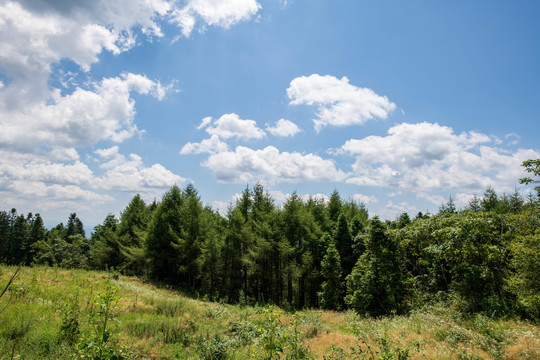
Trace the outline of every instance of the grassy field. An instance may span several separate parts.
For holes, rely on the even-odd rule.
[[[13,283],[0,299],[0,358],[5,359],[48,359],[91,358],[99,354],[103,358],[115,358],[158,359],[426,359],[540,359],[540,326],[523,321],[499,319],[494,320],[482,315],[466,317],[445,306],[431,306],[408,315],[376,319],[361,317],[350,311],[336,312],[309,310],[291,313],[273,306],[251,306],[231,305],[188,297],[177,291],[142,282],[137,279],[100,272],[37,267],[21,269]],[[17,268],[0,267],[0,294]]]

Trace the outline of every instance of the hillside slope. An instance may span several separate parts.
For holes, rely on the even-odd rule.
[[[52,359],[83,358],[90,355],[102,358],[126,358],[149,359],[265,359],[427,359],[540,359],[540,328],[533,324],[516,320],[493,320],[481,314],[467,318],[447,307],[435,305],[407,315],[376,319],[361,317],[350,311],[340,313],[320,310],[309,310],[292,313],[273,306],[258,306],[232,305],[187,297],[178,291],[142,282],[138,279],[109,273],[41,267],[21,268],[13,283],[0,299],[0,355],[2,359]],[[17,268],[12,267],[0,267],[0,294]]]

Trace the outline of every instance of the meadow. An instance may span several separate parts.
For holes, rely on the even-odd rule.
[[[302,310],[293,312],[271,305],[239,303],[234,305],[217,302],[207,296],[201,298],[164,285],[149,283],[134,277],[127,277],[114,272],[102,272],[82,270],[68,270],[52,267],[22,267],[0,299],[0,357],[4,359],[297,359],[540,359],[540,327],[533,323],[516,319],[497,318],[482,314],[466,315],[456,310],[448,303],[432,303],[407,314],[376,318],[358,315],[353,311]],[[17,268],[2,266],[0,270],[0,292],[5,289]]]

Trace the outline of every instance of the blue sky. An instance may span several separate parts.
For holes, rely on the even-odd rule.
[[[182,187],[193,181],[204,203],[223,210],[248,185],[261,181],[280,205],[290,193],[328,197],[335,188],[345,198],[366,203],[371,215],[392,219],[402,212],[435,211],[451,196],[463,207],[473,194],[481,195],[488,185],[500,193],[529,192],[516,180],[524,174],[519,164],[529,158],[539,158],[540,110],[540,4],[536,1],[483,1],[235,0],[106,0],[90,2],[57,0],[6,0],[0,4],[0,209],[40,212],[49,226],[65,220],[74,210],[88,227],[100,223],[109,212],[118,215],[137,192],[148,201],[158,198],[175,183]]]

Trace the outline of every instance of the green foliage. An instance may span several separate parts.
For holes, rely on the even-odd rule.
[[[339,254],[335,246],[334,242],[330,239],[326,253],[321,264],[322,277],[324,278],[319,295],[320,308],[332,310],[338,310],[341,308],[342,290],[341,281],[342,272]]]
[[[352,238],[349,229],[347,221],[344,214],[340,214],[337,221],[336,227],[334,232],[333,241],[340,256],[341,266],[343,270],[343,276],[347,276],[352,270],[356,261],[353,251],[352,246]]]
[[[535,177],[539,177],[540,175],[540,159],[530,159],[523,162],[522,165],[527,173],[532,174],[533,177],[524,177],[519,180],[521,184],[540,183],[540,180],[532,178]],[[540,198],[540,185],[534,187]]]
[[[408,291],[408,281],[404,274],[400,250],[397,242],[387,236],[385,224],[376,217],[370,223],[365,251],[359,259],[352,272],[347,278],[347,294],[345,298],[345,303],[360,314],[367,314],[375,316],[386,315],[396,312],[402,312],[406,307],[406,299]]]
[[[118,340],[113,336],[114,326],[114,322],[118,320],[116,316],[117,304],[120,299],[118,293],[119,289],[114,287],[109,280],[105,285],[104,290],[98,293],[92,301],[92,308],[89,316],[90,332],[83,335],[75,347],[76,348],[74,356],[75,359],[84,359],[115,360],[128,359],[130,357],[125,348],[118,345]]]
[[[146,242],[146,252],[150,265],[150,269],[151,275],[158,279],[168,279],[173,280],[178,278],[180,268],[179,257],[176,250],[184,236],[184,231],[181,224],[181,208],[185,200],[177,186],[173,186],[163,197],[161,202],[155,212],[149,228],[148,235]]]
[[[79,338],[80,332],[80,307],[78,303],[78,297],[76,297],[71,301],[66,303],[62,308],[60,329],[60,333],[61,339],[66,341],[70,344],[74,344]]]
[[[218,336],[216,336],[209,339],[199,339],[197,345],[197,349],[201,359],[208,360],[225,360],[229,359],[233,357],[233,350],[231,342],[224,339]]]
[[[518,225],[518,234],[515,241],[511,243],[510,248],[511,256],[511,264],[514,270],[508,281],[510,291],[516,296],[520,306],[527,315],[540,320],[540,225],[540,217],[538,213],[531,211],[523,214],[517,217]]]

